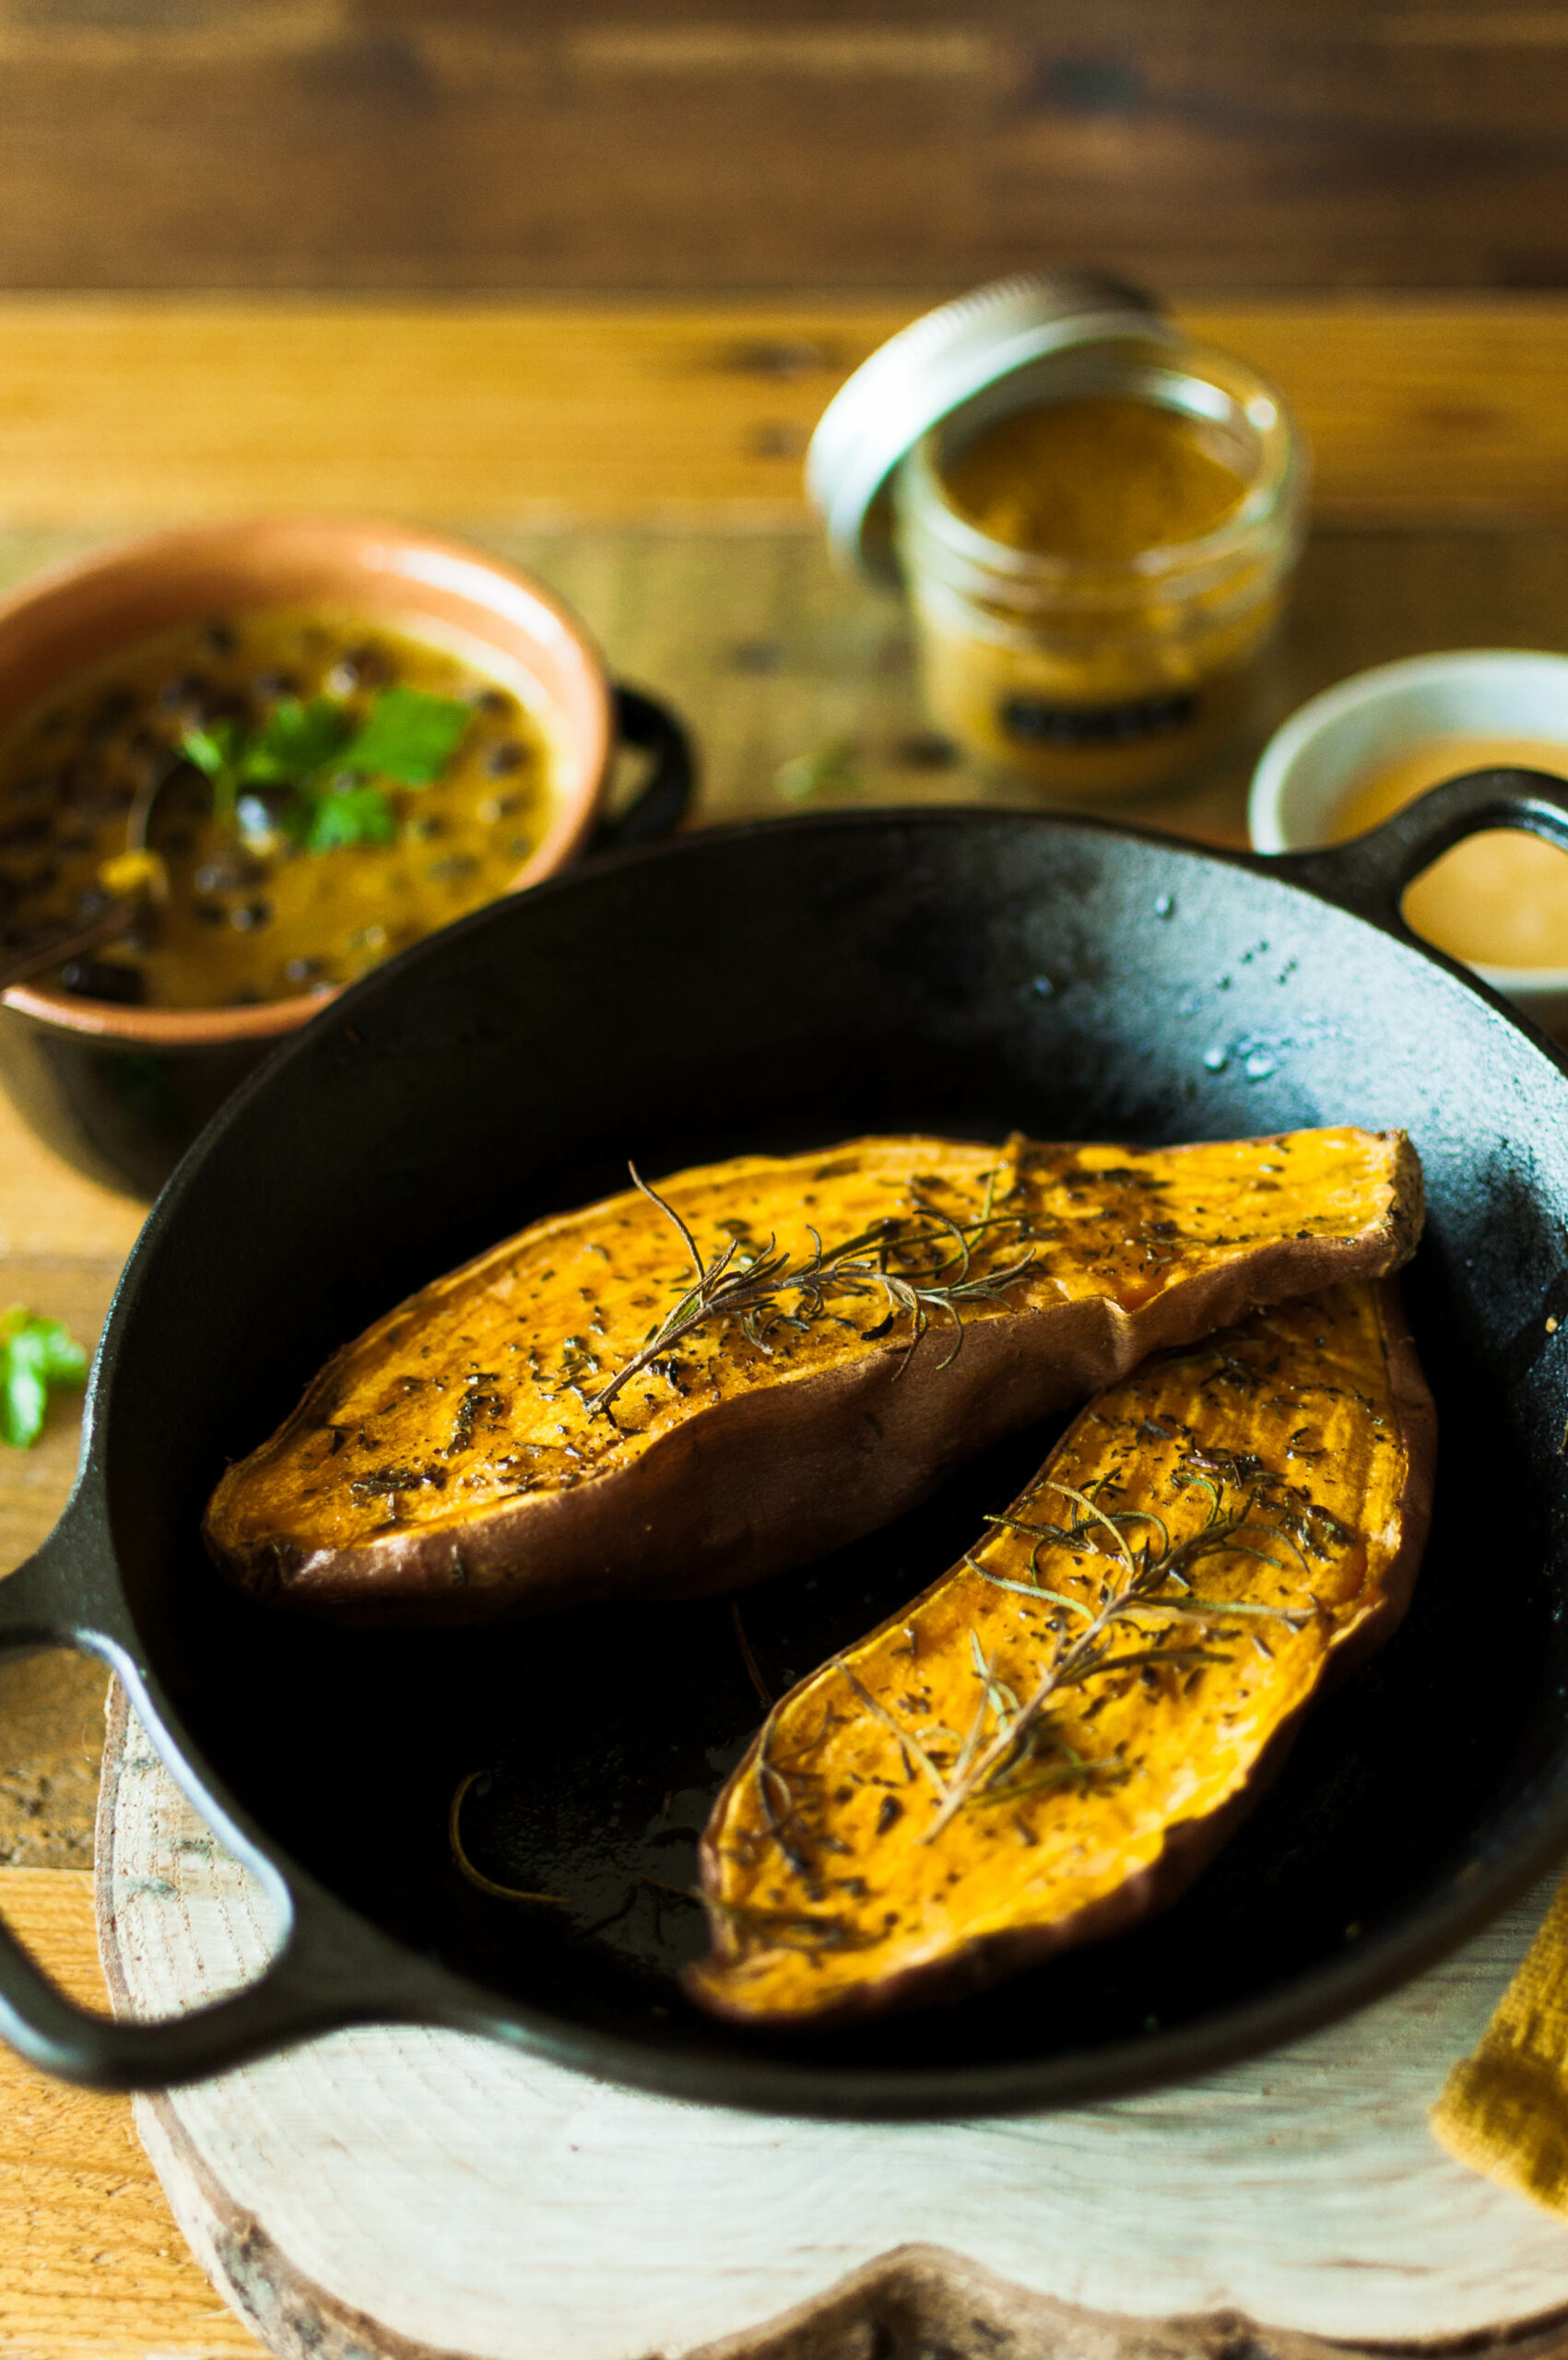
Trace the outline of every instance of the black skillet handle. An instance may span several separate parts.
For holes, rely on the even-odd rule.
[[[1568,851],[1568,780],[1527,769],[1497,768],[1470,772],[1440,785],[1361,838],[1329,847],[1270,856],[1267,865],[1332,902],[1396,933],[1410,935],[1400,914],[1400,899],[1412,879],[1455,844],[1488,829],[1516,828],[1543,838]]]
[[[356,2023],[433,2020],[429,1997],[420,2004],[418,1966],[324,1892],[279,1878],[275,1866],[251,1858],[288,1908],[290,1924],[283,1951],[259,1981],[204,2009],[158,2024],[107,2020],[81,2010],[43,1973],[0,1918],[0,2036],[41,2070],[91,2087],[120,2090],[164,2087],[225,2071],[303,2038]],[[100,1612],[92,1532],[70,1514],[35,1557],[0,1582],[0,1658],[65,1645],[98,1654],[119,1672],[136,1696],[140,1682],[134,1649],[114,1628],[115,1614]],[[215,1809],[205,1807],[219,1838],[244,1858],[248,1847]]]
[[[613,689],[620,740],[654,756],[652,773],[627,808],[599,823],[587,849],[592,852],[629,849],[656,843],[674,832],[687,814],[695,787],[697,764],[692,738],[682,721],[671,708],[644,692],[618,682]]]

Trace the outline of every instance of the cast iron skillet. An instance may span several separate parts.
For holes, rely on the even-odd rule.
[[[1092,821],[968,810],[844,816],[704,834],[558,879],[423,942],[338,1001],[244,1088],[182,1163],[132,1255],[93,1373],[79,1485],[54,1536],[0,1591],[0,1647],[72,1643],[113,1665],[163,1758],[217,1833],[268,1884],[292,1933],[264,1981],[199,2014],[149,2026],[88,2019],[0,1940],[0,2030],[37,2064],[103,2085],[164,2084],[350,2022],[395,2019],[485,2032],[555,2062],[691,2099],[827,2116],[920,2116],[1047,2106],[1190,2074],[1302,2032],[1408,1977],[1468,1934],[1568,1848],[1568,1576],[1561,1448],[1568,1394],[1568,1062],[1400,924],[1401,888],[1454,841],[1502,822],[1568,844],[1568,784],[1501,770],[1453,782],[1352,847],[1268,861],[1202,851]],[[1443,1422],[1434,1537],[1408,1622],[1388,1648],[1309,1720],[1279,1785],[1180,1906],[1145,1926],[960,2004],[783,2047],[705,2019],[680,2001],[672,1970],[702,1943],[701,1913],[680,1897],[707,1803],[760,1717],[724,1601],[572,1614],[495,1633],[347,1634],[267,1614],[221,1587],[196,1538],[202,1505],[223,1462],[264,1436],[332,1347],[411,1288],[533,1217],[621,1186],[629,1153],[650,1174],[747,1149],[789,1150],[876,1128],[1160,1142],[1343,1121],[1409,1127],[1424,1160],[1432,1217],[1407,1294]],[[748,1594],[746,1628],[776,1689],[942,1571],[1044,1452],[1039,1429],[993,1453],[900,1527]],[[446,1847],[448,1800],[474,1770],[463,1835],[490,1877],[562,1896],[568,1908],[514,1908],[460,1880]]]

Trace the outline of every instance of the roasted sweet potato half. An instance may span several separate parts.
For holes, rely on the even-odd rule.
[[[1266,1301],[1398,1266],[1411,1250],[1421,1223],[1420,1170],[1405,1138],[1343,1128],[1142,1152],[1104,1146],[974,1145],[926,1138],[867,1139],[805,1156],[738,1158],[537,1223],[403,1304],[336,1357],[277,1433],[224,1476],[211,1501],[205,1535],[218,1566],[259,1598],[340,1619],[472,1621],[621,1594],[683,1596],[745,1583],[871,1530],[919,1499],[953,1465],[1002,1435],[1127,1372],[1149,1350],[1197,1336]]]
[[[715,1805],[701,1850],[713,1953],[688,1973],[692,1996],[722,2015],[776,2029],[805,2028],[963,1992],[1065,1948],[1119,1930],[1177,1896],[1266,1787],[1313,1697],[1389,1635],[1406,1609],[1425,1539],[1434,1451],[1433,1410],[1391,1280],[1342,1286],[1260,1311],[1206,1343],[1154,1357],[1085,1409],[1024,1494],[994,1518],[972,1552],[907,1610],[796,1687],[774,1709]]]

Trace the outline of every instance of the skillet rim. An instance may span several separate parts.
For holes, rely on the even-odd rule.
[[[1476,1842],[1475,1856],[1389,1927],[1239,2007],[1097,2049],[1061,2052],[1032,2061],[936,2068],[822,2066],[765,2044],[749,2054],[692,2051],[584,2024],[505,1996],[413,1950],[305,1871],[212,1770],[147,1659],[112,1540],[104,1456],[116,1363],[155,1258],[215,1147],[279,1070],[457,939],[501,923],[539,896],[575,893],[624,870],[777,836],[987,831],[1096,835],[1139,843],[1182,864],[1218,866],[1285,886],[1386,936],[1457,982],[1568,1080],[1568,1056],[1484,982],[1413,935],[1397,914],[1402,883],[1441,850],[1506,808],[1510,821],[1568,842],[1568,785],[1529,773],[1491,772],[1444,785],[1368,837],[1329,852],[1271,856],[1206,844],[1093,815],[967,805],[887,807],[705,827],[659,845],[607,854],[540,883],[521,903],[487,905],[372,972],[289,1041],[237,1090],[179,1164],[148,1216],[118,1283],[88,1382],[78,1477],[60,1524],[31,1564],[46,1575],[81,1527],[97,1527],[105,1558],[96,1581],[98,1617],[63,1619],[58,1636],[101,1655],[123,1678],[154,1749],[201,1816],[289,1909],[290,1929],[271,1970],[252,1990],[276,1999],[231,2051],[201,2059],[177,2078],[193,2078],[348,2023],[404,2021],[485,2034],[552,2064],[678,2100],[826,2119],[931,2119],[1053,2110],[1188,2080],[1300,2037],[1396,1988],[1452,1951],[1526,1892],[1568,1851],[1568,1736],[1556,1766]],[[1529,800],[1496,784],[1528,780]]]

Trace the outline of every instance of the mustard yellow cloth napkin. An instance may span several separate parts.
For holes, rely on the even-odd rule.
[[[1429,2119],[1438,2139],[1460,2162],[1509,2186],[1554,2212],[1568,2216],[1568,1882],[1566,1879],[1555,1894],[1550,1909],[1473,2054],[1453,2068]]]

